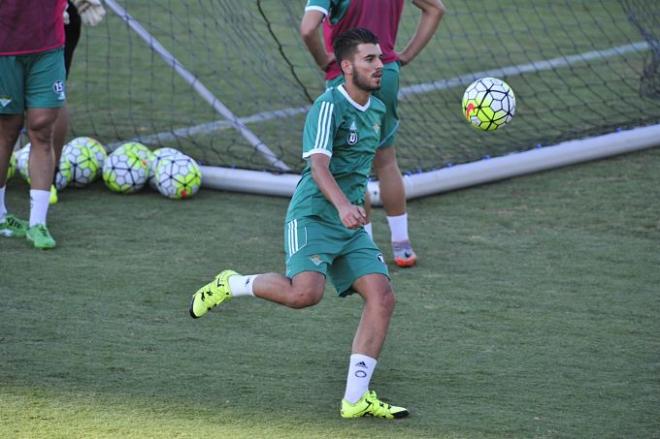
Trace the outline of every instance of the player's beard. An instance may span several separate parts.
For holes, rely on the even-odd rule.
[[[353,77],[353,82],[356,87],[364,91],[370,92],[378,90],[381,88],[380,83],[377,85],[371,85],[368,80],[369,78],[363,75],[362,76],[354,65],[353,72],[354,72]],[[381,79],[382,81],[382,76]]]

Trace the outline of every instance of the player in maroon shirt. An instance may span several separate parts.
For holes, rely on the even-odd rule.
[[[53,127],[59,111],[66,99],[63,49],[65,36],[63,14],[67,4],[66,0],[3,0],[0,9],[0,98],[0,235],[20,237],[25,236],[35,247],[43,249],[53,248],[56,243],[45,226],[54,171],[53,142]],[[30,222],[23,221],[8,213],[5,204],[6,179],[10,156],[24,122],[27,118],[28,134],[31,144],[29,163],[30,188]]]
[[[350,28],[363,27],[372,31],[379,39],[385,65],[383,72],[381,90],[373,93],[387,105],[387,115],[382,130],[381,144],[374,161],[374,168],[379,180],[380,193],[390,226],[394,262],[403,268],[415,265],[417,258],[409,239],[405,189],[393,146],[399,123],[397,112],[399,81],[399,67],[409,64],[432,38],[445,12],[445,7],[441,0],[412,0],[413,5],[421,10],[421,16],[415,33],[401,53],[395,51],[396,37],[405,0],[308,0],[300,28],[302,38],[319,67],[326,72],[327,86],[336,86],[344,80],[332,52],[332,42],[336,36]],[[364,227],[371,235],[371,223]],[[318,31],[323,23],[323,39]]]

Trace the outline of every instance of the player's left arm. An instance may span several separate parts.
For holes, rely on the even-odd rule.
[[[412,0],[412,3],[421,10],[421,16],[416,29],[415,33],[402,52],[399,53],[399,60],[402,66],[409,63],[418,55],[431,39],[435,33],[446,11],[445,7],[442,0]]]

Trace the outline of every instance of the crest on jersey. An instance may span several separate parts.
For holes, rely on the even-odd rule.
[[[350,126],[349,129],[349,134],[347,140],[348,145],[353,145],[357,143],[359,139],[357,128],[355,121],[352,121]]]

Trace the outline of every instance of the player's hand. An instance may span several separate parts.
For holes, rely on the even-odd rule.
[[[366,224],[367,224],[367,216],[365,210],[360,206],[350,204],[344,207],[343,207],[338,210],[339,215],[342,222],[347,228],[352,229],[358,228]]]
[[[106,12],[100,0],[71,0],[78,10],[82,23],[89,26],[95,26],[100,23],[105,16]]]
[[[400,66],[405,66],[410,63],[410,59],[406,58],[405,54],[401,53],[398,53],[397,56]]]

